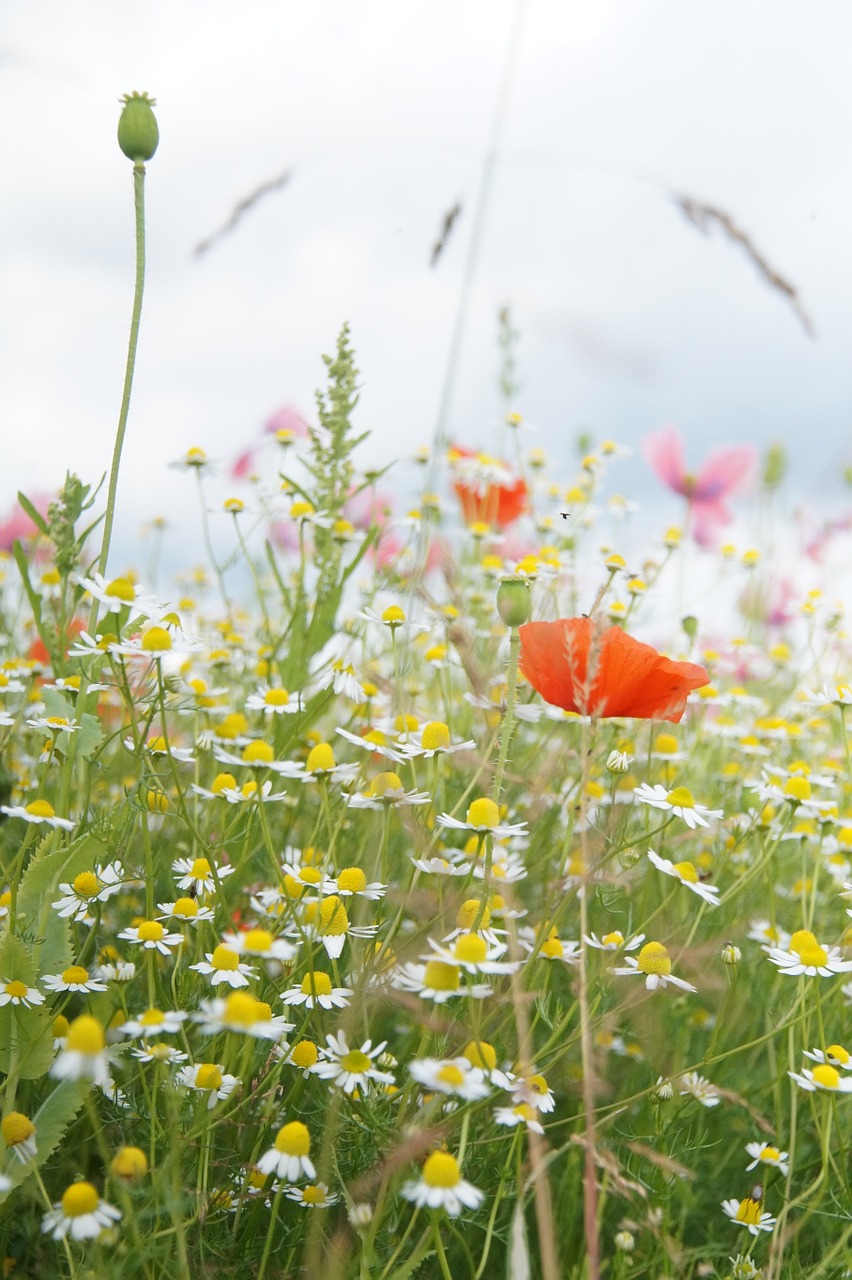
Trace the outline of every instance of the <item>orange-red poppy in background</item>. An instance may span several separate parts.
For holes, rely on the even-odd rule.
[[[603,627],[589,618],[578,617],[548,622],[528,622],[519,628],[521,646],[520,671],[545,701],[569,711],[600,718],[629,717],[680,722],[690,692],[709,683],[708,673],[701,665],[668,659],[652,647],[631,637],[618,626]]]
[[[453,489],[460,502],[464,520],[467,524],[482,523],[498,529],[506,528],[527,510],[528,489],[525,481],[515,473],[502,461],[459,445],[451,445],[448,456],[453,475]]]

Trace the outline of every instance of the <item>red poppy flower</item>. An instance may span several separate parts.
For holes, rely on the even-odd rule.
[[[512,523],[526,510],[528,492],[526,482],[501,461],[458,445],[450,447],[449,460],[454,473],[453,489],[460,502],[464,519],[467,524],[482,523],[501,529]]]
[[[706,670],[697,664],[667,659],[651,646],[634,639],[617,626],[602,627],[588,618],[573,618],[547,622],[529,622],[519,628],[521,646],[520,671],[545,701],[569,711],[596,717],[630,717],[680,722],[690,692],[710,682]]]

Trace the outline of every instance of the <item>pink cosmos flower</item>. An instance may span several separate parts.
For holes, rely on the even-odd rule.
[[[281,433],[294,439],[304,439],[308,433],[308,427],[302,415],[290,406],[285,406],[273,414],[264,425],[263,432],[267,435],[277,435]],[[234,480],[243,480],[254,471],[261,444],[255,444],[243,451],[231,466],[230,478]]]
[[[17,501],[8,515],[0,521],[0,551],[11,552],[14,542],[18,540],[23,542],[33,537],[37,532],[36,526]],[[53,495],[41,494],[32,495],[30,500],[37,511],[46,518],[49,505],[54,499]]]
[[[758,457],[757,450],[751,445],[728,447],[712,451],[697,472],[688,472],[685,465],[683,442],[676,425],[669,425],[646,437],[642,446],[644,457],[664,484],[687,499],[693,537],[698,544],[705,547],[714,544],[720,526],[730,523],[732,517],[725,500],[745,488],[751,479]]]

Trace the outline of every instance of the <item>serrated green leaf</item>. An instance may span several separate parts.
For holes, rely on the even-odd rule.
[[[105,845],[89,832],[63,848],[51,849],[53,837],[47,837],[40,845],[31,859],[22,878],[18,894],[17,907],[21,934],[28,939],[34,967],[39,976],[63,971],[71,962],[70,930],[67,921],[60,921],[52,910],[51,904],[57,897],[59,883],[73,880],[76,875],[108,860],[109,852]]]
[[[74,709],[60,691],[53,689],[43,689],[42,698],[45,708],[45,714],[49,717],[61,717],[70,720],[74,720]]]
[[[76,736],[76,757],[81,758],[89,758],[98,748],[104,740],[104,735],[98,717],[89,713],[84,713],[80,719],[80,729]]]
[[[0,1073],[10,1075],[13,1068],[21,1080],[38,1079],[47,1074],[55,1054],[53,1043],[52,1018],[48,1011],[40,1007],[28,1009],[21,1005],[14,1006],[10,1004],[0,1008]]]

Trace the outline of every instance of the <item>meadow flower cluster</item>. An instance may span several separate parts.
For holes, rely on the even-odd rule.
[[[624,450],[609,440],[583,449],[567,473],[522,441],[517,413],[506,424],[511,460],[453,445],[442,495],[424,487],[404,513],[380,493],[381,476],[357,470],[357,368],[344,328],[317,403],[317,423],[278,429],[240,459],[204,565],[169,593],[98,563],[86,517],[94,497],[73,475],[47,509],[25,502],[32,528],[3,559],[0,674],[0,1092],[0,1246],[9,1274],[126,1277],[480,1277],[492,1269],[513,1276],[843,1276],[852,1246],[848,1151],[852,1081],[852,818],[847,713],[850,648],[838,610],[816,591],[804,595],[784,637],[771,636],[764,616],[736,612],[758,560],[689,546],[686,532],[662,528],[640,549],[628,542],[607,491]],[[717,575],[706,617],[664,626],[684,563]],[[723,491],[679,486],[688,502],[705,502],[700,543],[727,518]],[[197,444],[180,459],[206,510],[211,462]]]

